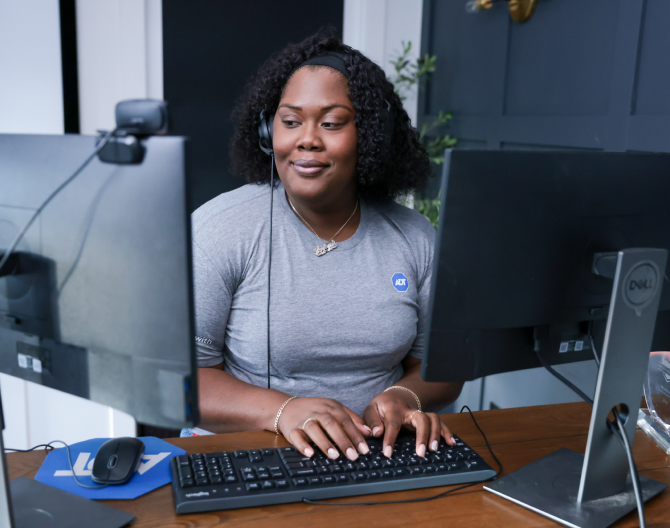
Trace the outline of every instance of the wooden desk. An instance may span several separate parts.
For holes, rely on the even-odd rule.
[[[229,525],[266,527],[272,523],[273,528],[305,526],[334,527],[350,526],[381,527],[393,526],[524,527],[553,527],[559,525],[543,517],[483,490],[480,484],[433,501],[416,503],[359,507],[346,505],[347,501],[360,501],[360,497],[338,499],[336,506],[315,506],[303,504],[293,504],[175,516],[171,486],[165,486],[133,501],[104,501],[108,505],[131,512],[138,517],[133,527],[209,527]],[[476,412],[475,416],[488,438],[496,455],[504,465],[504,475],[562,447],[566,447],[583,453],[586,445],[591,408],[585,403],[556,405]],[[168,440],[191,453],[199,453],[284,446],[289,444],[282,438],[267,432],[251,432]],[[670,484],[670,459],[638,428],[635,439],[634,456],[640,474]],[[497,468],[468,413],[442,416],[446,424],[468,444],[476,449],[491,466]],[[21,476],[34,477],[46,455],[42,452],[8,454],[9,479]],[[645,509],[648,527],[670,527],[670,492],[667,488],[662,494],[648,502]],[[448,489],[444,487],[367,496],[367,500],[391,500],[426,497]],[[638,526],[636,511],[618,523],[616,527]]]

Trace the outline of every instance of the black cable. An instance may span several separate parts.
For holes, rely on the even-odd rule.
[[[597,353],[595,345],[595,341],[593,335],[592,336],[593,321],[589,321],[588,329],[588,333],[587,334],[590,340],[594,359],[598,368],[600,367],[600,359]]]
[[[590,405],[593,406],[593,400],[589,397],[575,385],[568,380],[563,376],[552,368],[544,359],[540,353],[539,350],[535,350],[537,357],[544,367],[549,372],[576,393],[585,401]]]
[[[640,528],[644,528],[645,524],[642,495],[641,496],[639,478],[632,454],[632,450],[625,432],[622,421],[615,407],[612,411],[615,417],[619,430],[613,430],[614,435],[622,442],[628,460],[638,512],[640,520]],[[536,352],[537,355],[544,367],[561,381],[578,394],[588,403],[593,407],[593,401],[574,385],[565,378],[551,368],[544,360],[537,349]],[[593,353],[599,367],[600,362],[592,335],[589,331]]]
[[[639,476],[632,454],[632,449],[629,443],[622,419],[615,408],[613,411],[618,427],[618,436],[624,447],[627,456],[632,483],[637,506],[638,513],[640,524],[640,528],[645,528],[646,524],[645,522],[644,509]]]
[[[30,219],[17,235],[12,242],[0,260],[0,272],[29,228],[37,217],[56,195],[80,174],[87,165],[96,157],[99,152],[107,143],[117,129],[114,129],[106,134],[98,144],[93,152],[74,173],[58,186],[36,210]]]
[[[80,486],[84,488],[91,489],[100,489],[108,487],[108,484],[97,486],[92,486],[81,483],[77,478],[73,467],[70,448],[68,444],[63,441],[58,440],[54,440],[46,444],[42,444],[38,445],[26,450],[15,449],[11,448],[6,448],[5,451],[24,452],[29,452],[34,450],[40,447],[45,447],[45,449],[54,449],[52,445],[54,443],[60,443],[66,447],[67,453],[70,469],[75,482]]]
[[[274,182],[274,155],[272,152],[271,157],[271,173],[270,184],[271,190],[270,207],[269,246],[268,269],[268,284],[267,307],[267,388],[271,389],[270,372],[270,362],[271,358],[270,347],[270,296],[271,276],[272,254],[272,244],[273,212]]]
[[[476,421],[472,412],[468,406],[463,406],[460,412],[462,413],[464,409],[467,409],[475,425],[481,434],[491,455],[500,468],[493,477],[473,482],[432,496],[413,499],[386,501],[358,502],[331,502],[317,501],[303,498],[302,502],[312,505],[339,506],[362,506],[377,505],[398,504],[418,502],[424,502],[436,499],[469,487],[494,480],[499,477],[503,470],[503,466],[499,460],[494,454],[486,436]]]

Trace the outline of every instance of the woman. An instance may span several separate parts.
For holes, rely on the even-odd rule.
[[[436,451],[440,435],[453,444],[450,431],[431,410],[439,410],[459,396],[462,384],[425,382],[420,378],[435,230],[420,214],[392,201],[424,183],[430,171],[427,155],[383,70],[361,54],[328,35],[318,34],[277,54],[261,68],[235,110],[236,132],[232,150],[234,163],[251,184],[213,199],[193,214],[194,273],[201,427],[213,433],[263,429],[282,433],[303,455],[313,456],[312,442],[332,459],[342,454],[351,460],[368,451],[366,436],[383,437],[383,453],[390,456],[400,428],[416,431],[418,456],[424,456],[427,448]],[[261,112],[272,126],[272,137],[264,143],[270,157],[258,146]],[[270,172],[273,159],[280,182],[273,189],[272,251],[270,255]],[[271,256],[270,337],[271,360],[268,368],[268,270]]]

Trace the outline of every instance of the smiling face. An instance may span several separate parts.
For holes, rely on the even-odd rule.
[[[348,87],[345,77],[334,69],[323,67],[302,67],[292,77],[285,88],[273,122],[273,146],[278,174],[291,200],[327,209],[337,208],[339,204],[347,207],[355,200],[356,192],[357,133],[354,122],[355,111],[348,95]]]

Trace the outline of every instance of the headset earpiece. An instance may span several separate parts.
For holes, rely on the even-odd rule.
[[[258,128],[259,136],[259,145],[262,151],[269,155],[273,155],[272,137],[273,129],[274,113],[266,117],[265,109],[260,114],[260,123]]]

